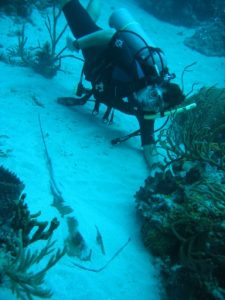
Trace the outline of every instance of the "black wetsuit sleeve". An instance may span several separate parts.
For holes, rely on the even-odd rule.
[[[142,146],[153,144],[155,143],[154,136],[154,121],[152,120],[145,120],[143,116],[137,116],[138,122],[139,122],[141,137],[141,142]]]
[[[144,116],[143,111],[138,110],[134,108],[134,105],[132,105],[132,101],[130,98],[129,102],[125,102],[121,99],[116,99],[112,100],[111,106],[120,111],[129,115],[135,115],[139,123],[140,128],[141,142],[142,146],[153,144],[155,143],[154,134],[154,120],[148,120],[144,119]],[[108,100],[105,104],[109,104]]]

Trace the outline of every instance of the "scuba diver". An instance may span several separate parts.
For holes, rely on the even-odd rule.
[[[114,11],[110,17],[109,22],[110,28],[105,30],[97,26],[96,22],[100,14],[101,0],[90,0],[86,9],[82,6],[78,0],[61,0],[60,4],[66,19],[75,39],[75,40],[68,39],[67,44],[68,48],[73,49],[77,51],[81,50],[84,57],[84,65],[81,78],[84,74],[86,80],[91,83],[92,89],[88,90],[82,86],[82,78],[78,85],[77,95],[81,96],[85,94],[83,98],[79,98],[63,97],[58,99],[59,104],[68,105],[85,104],[89,97],[93,95],[95,99],[95,104],[93,113],[98,114],[100,103],[104,103],[107,107],[103,119],[111,122],[113,117],[113,110],[116,109],[130,115],[136,116],[139,123],[140,129],[127,137],[140,133],[141,141],[145,158],[150,169],[155,161],[154,154],[155,150],[154,129],[154,119],[168,115],[170,110],[182,103],[185,97],[178,85],[170,82],[176,75],[169,73],[164,54],[159,48],[156,48],[146,35],[138,23],[134,21],[132,17],[126,9],[119,9]]]

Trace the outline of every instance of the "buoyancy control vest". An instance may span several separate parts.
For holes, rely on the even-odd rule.
[[[155,46],[148,38],[139,24],[134,21],[132,17],[126,9],[121,9],[114,11],[109,20],[109,25],[117,30],[107,47],[91,71],[90,81],[92,82],[94,93],[103,98],[106,94],[112,97],[122,98],[131,95],[133,92],[141,89],[148,85],[155,84],[163,80],[164,76],[168,71],[164,55],[160,49],[153,47]]]

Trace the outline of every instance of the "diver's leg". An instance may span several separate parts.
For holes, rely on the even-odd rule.
[[[64,0],[64,5],[62,9],[67,21],[70,28],[75,38],[79,38],[99,30],[100,29],[95,23],[87,11],[80,3],[78,0],[74,0],[66,1]]]
[[[59,3],[60,7],[62,8],[69,2],[71,1],[69,0],[60,0]]]
[[[100,15],[101,11],[101,0],[89,0],[89,2],[86,9],[88,13],[94,22],[96,23]]]
[[[101,0],[89,0],[89,2],[86,8],[87,11],[90,16],[95,23],[96,23],[100,15],[101,11]],[[63,8],[67,3],[71,1],[72,0],[60,0],[59,3],[59,5],[61,6],[62,10]]]

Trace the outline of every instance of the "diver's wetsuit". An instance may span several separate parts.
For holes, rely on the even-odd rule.
[[[143,111],[135,106],[130,88],[131,84],[136,84],[143,75],[137,65],[129,55],[129,50],[125,47],[115,47],[115,41],[113,37],[108,47],[93,47],[82,50],[85,61],[84,72],[87,80],[91,81],[93,88],[95,97],[98,101],[121,111],[127,114],[134,115],[137,117],[140,127],[142,146],[154,143],[154,139],[153,135],[154,129],[154,121],[144,119]],[[80,38],[84,36],[102,29],[96,25],[90,16],[78,0],[72,0],[64,6],[63,11],[69,26],[73,34],[76,39]],[[102,82],[104,87],[102,92],[98,87]],[[96,67],[97,71],[93,76],[92,72]],[[108,68],[105,67],[109,61],[114,63],[109,64]],[[102,64],[102,68],[97,67]],[[129,101],[124,100],[125,98]]]

